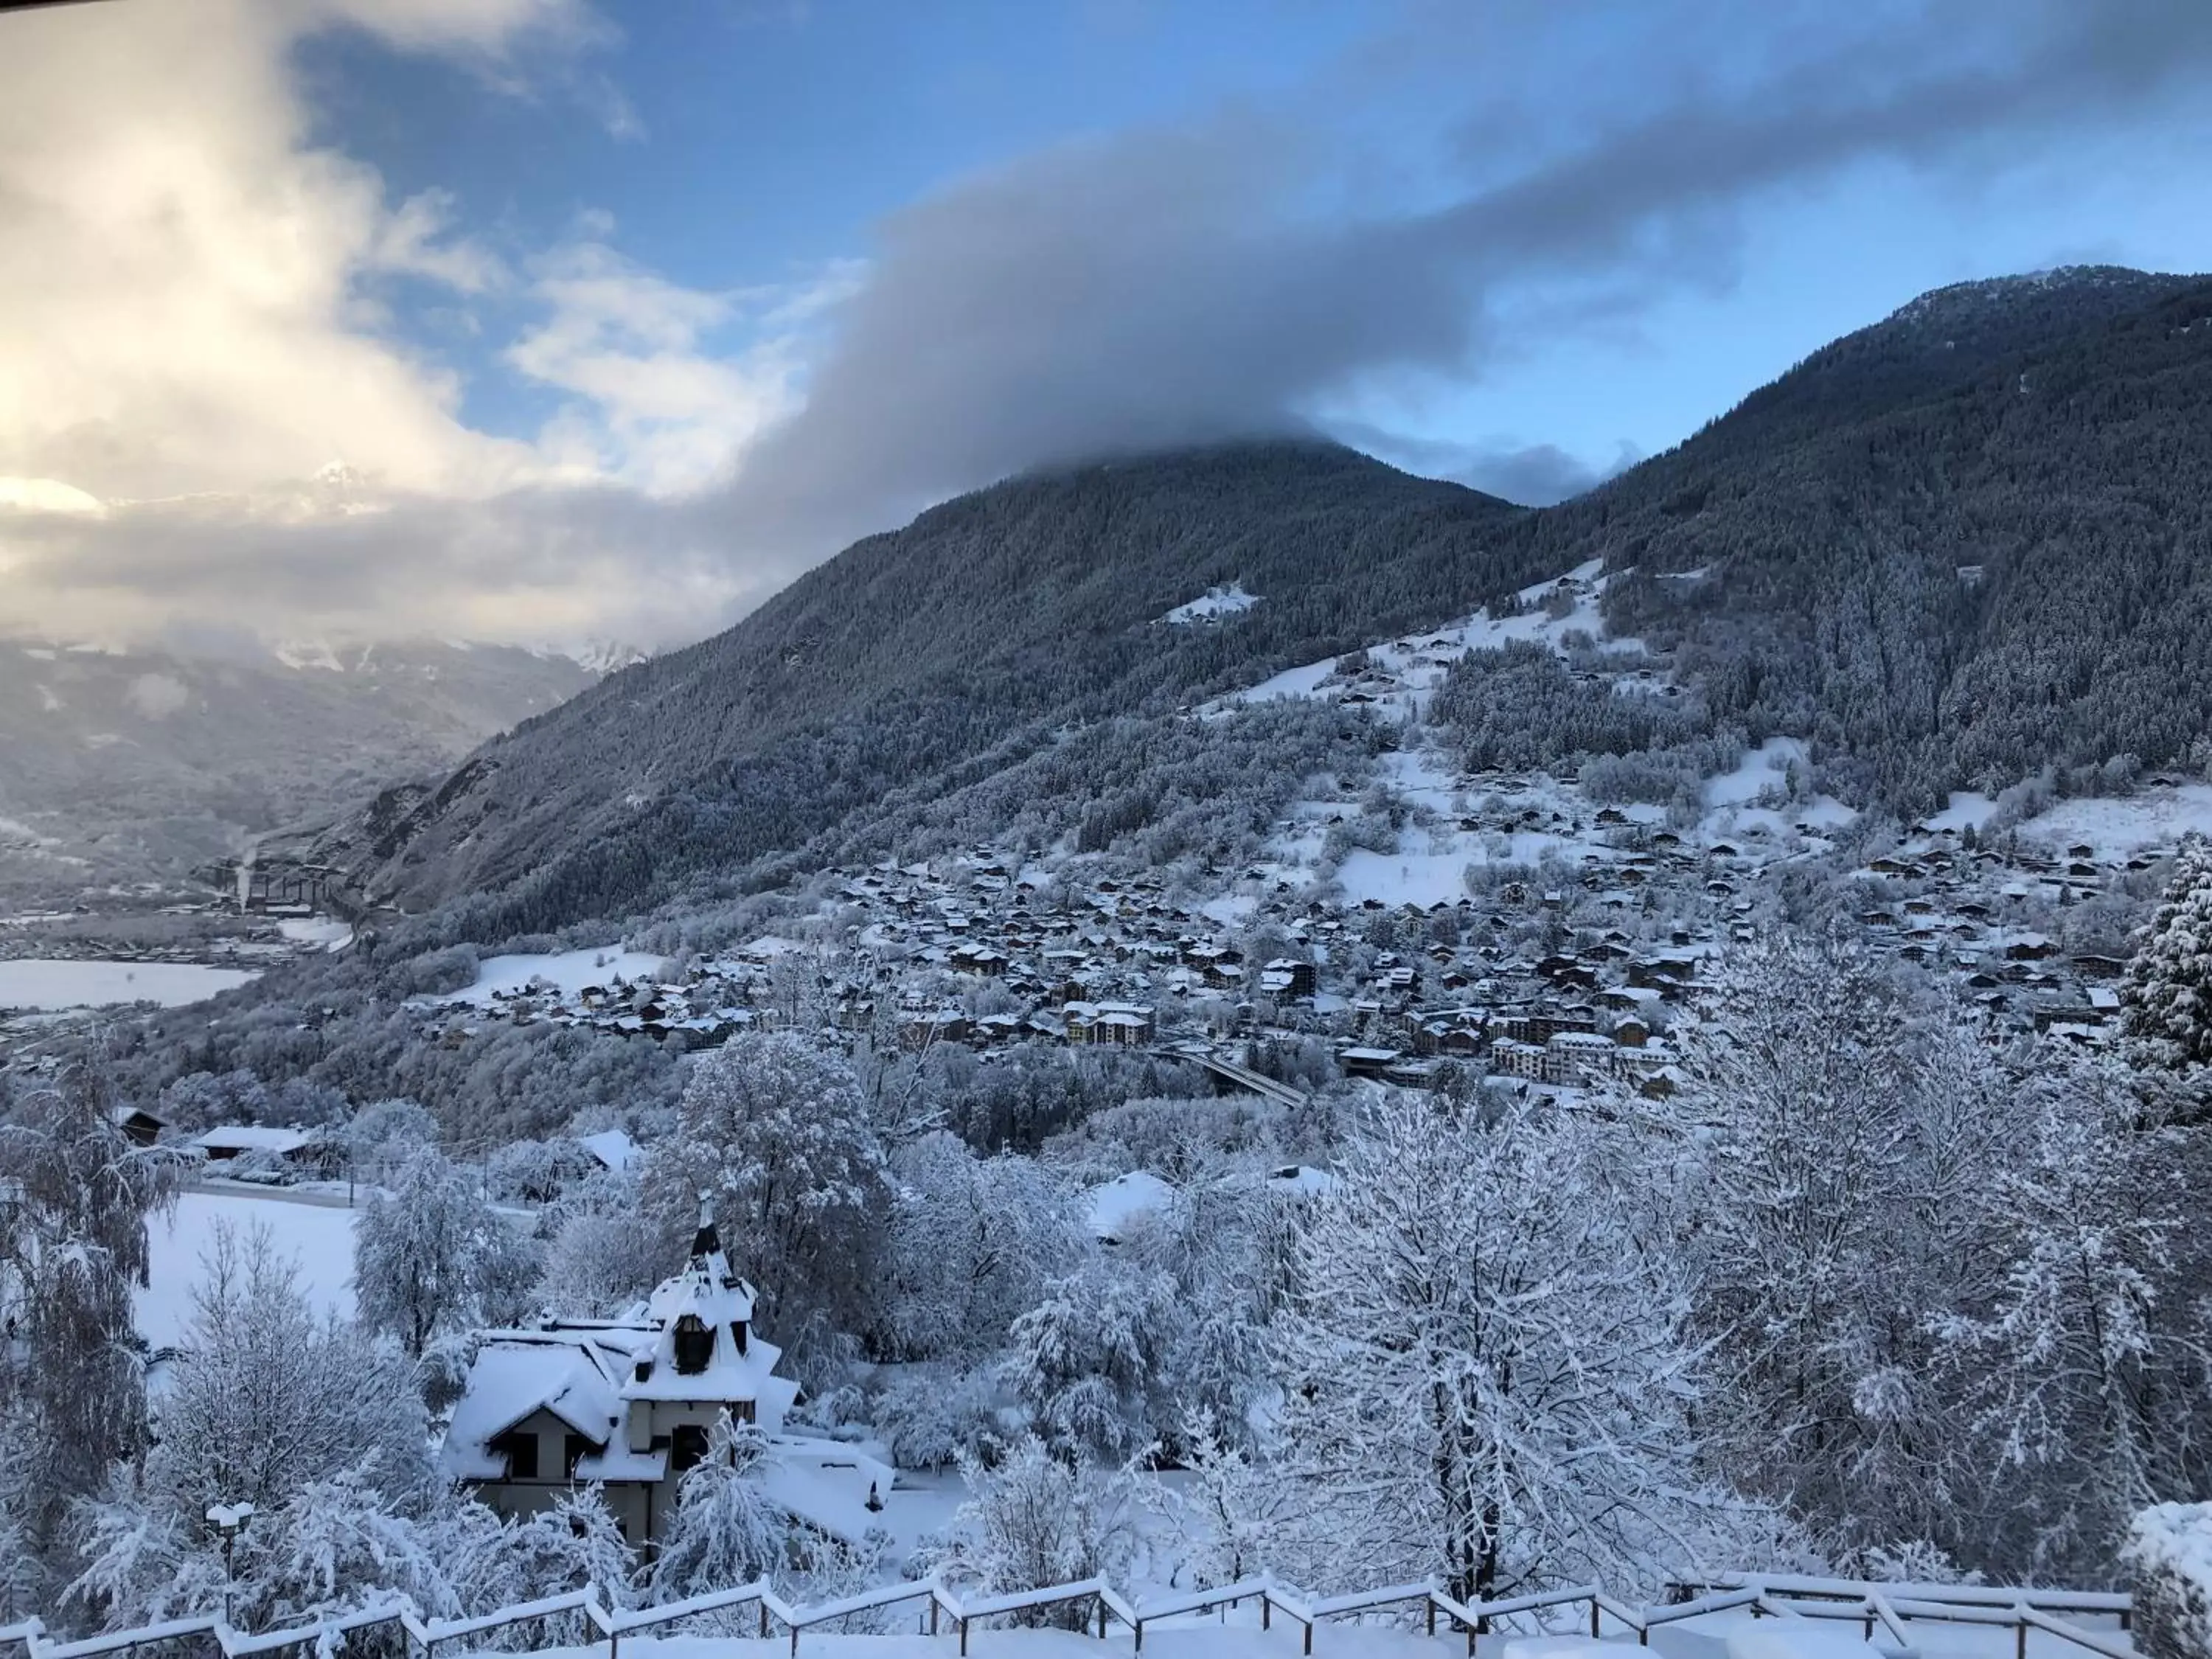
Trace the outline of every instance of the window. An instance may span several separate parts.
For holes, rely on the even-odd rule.
[[[694,1375],[705,1371],[711,1361],[714,1345],[714,1333],[696,1315],[687,1313],[677,1321],[673,1334],[674,1362],[678,1373]]]
[[[564,1473],[568,1479],[574,1480],[578,1464],[582,1458],[598,1450],[598,1446],[586,1436],[572,1432],[567,1435],[564,1446]]]
[[[733,1422],[750,1424],[756,1420],[756,1402],[750,1400],[729,1402],[728,1410]]]
[[[533,1480],[538,1477],[538,1443],[537,1434],[511,1430],[489,1441],[488,1449],[507,1459],[507,1478],[512,1480]]]
[[[708,1449],[708,1431],[703,1425],[684,1425],[675,1428],[672,1434],[670,1467],[672,1472],[679,1473],[689,1470],[704,1462]]]

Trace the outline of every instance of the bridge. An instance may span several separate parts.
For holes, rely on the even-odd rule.
[[[1200,1043],[1159,1046],[1148,1051],[1157,1057],[1199,1065],[1225,1082],[1290,1108],[1304,1104],[1309,1097],[1307,1091],[1220,1057]]]

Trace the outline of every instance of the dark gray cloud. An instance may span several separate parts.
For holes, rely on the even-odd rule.
[[[1622,440],[1605,462],[1594,462],[1550,443],[1524,443],[1502,438],[1472,443],[1443,441],[1401,433],[1365,423],[1339,421],[1330,424],[1332,436],[1407,471],[1425,477],[1454,481],[1523,506],[1550,506],[1578,495],[1626,470],[1644,458],[1633,445]]]
[[[1930,0],[1926,4],[1504,7],[1480,41],[1462,6],[1425,14],[1427,46],[1451,63],[1492,57],[1577,80],[1528,92],[1492,80],[1454,137],[1458,185],[1395,212],[1362,197],[1360,163],[1310,107],[1231,112],[1199,124],[1067,147],[960,184],[884,222],[870,280],[837,310],[803,410],[750,452],[726,500],[738,556],[790,569],[935,497],[1052,460],[1293,425],[1328,401],[1395,376],[1474,377],[1501,349],[1499,295],[1545,283],[1610,285],[1610,312],[1650,304],[1687,283],[1726,283],[1741,210],[1764,195],[1815,187],[1871,159],[1969,175],[2002,167],[2066,135],[2151,120],[2212,82],[2212,5],[2185,0]],[[1589,468],[1542,446],[1470,456],[1456,471],[1532,499],[1594,482]],[[1372,53],[1358,64],[1371,93],[1380,85]],[[1401,69],[1422,43],[1395,42]]]

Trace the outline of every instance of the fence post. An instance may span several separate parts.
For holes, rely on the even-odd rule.
[[[1313,1644],[1314,1620],[1308,1617],[1304,1625],[1303,1654],[1310,1657],[1312,1652]]]
[[[1134,1621],[1133,1651],[1141,1653],[1143,1649],[1144,1620],[1140,1617]]]
[[[1436,1614],[1436,1605],[1432,1595],[1425,1600],[1425,1634],[1432,1638],[1435,1633]]]
[[[2027,1659],[2028,1626],[2025,1617],[2021,1617],[2016,1623],[2016,1659]]]
[[[760,1601],[758,1607],[758,1633],[760,1638],[765,1640],[769,1633],[769,1610],[764,1596]]]
[[[959,1652],[963,1659],[966,1659],[968,1652],[969,1620],[963,1613],[957,1621],[957,1626],[959,1643]]]
[[[1594,1595],[1590,1600],[1589,1618],[1590,1636],[1594,1640],[1599,1638],[1601,1632],[1600,1628],[1601,1609],[1597,1598]]]
[[[933,1637],[939,1633],[939,1605],[933,1594],[928,1602],[928,1619],[929,1634]]]
[[[1271,1626],[1272,1603],[1268,1596],[1263,1592],[1261,1596],[1262,1607],[1261,1622],[1263,1631],[1270,1630]]]

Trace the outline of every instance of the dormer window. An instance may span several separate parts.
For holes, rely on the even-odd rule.
[[[696,1375],[707,1370],[712,1360],[714,1346],[714,1331],[695,1314],[686,1313],[677,1321],[673,1331],[674,1363],[678,1372],[686,1375]]]
[[[746,1355],[748,1349],[748,1333],[747,1323],[742,1320],[732,1322],[731,1328],[736,1354],[741,1358]]]

